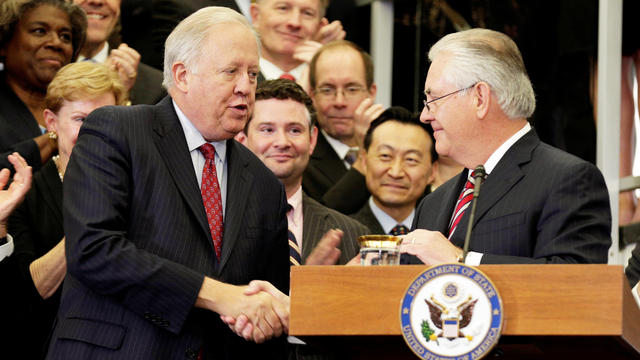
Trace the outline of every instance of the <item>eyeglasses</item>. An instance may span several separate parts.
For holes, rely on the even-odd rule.
[[[430,109],[429,104],[444,98],[462,91],[468,90],[476,85],[476,83],[473,84],[467,87],[459,89],[439,97],[433,99],[428,101],[426,99],[422,101],[425,108],[426,106],[427,111],[431,112],[431,107]]]
[[[316,92],[321,98],[326,99],[333,99],[337,97],[338,90],[340,91],[345,99],[349,100],[354,99],[360,95],[364,91],[366,91],[366,88],[361,86],[354,85],[352,86],[348,86],[339,90],[337,88],[333,87],[326,86],[317,88]]]

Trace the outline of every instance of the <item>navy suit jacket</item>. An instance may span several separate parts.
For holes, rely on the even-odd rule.
[[[232,333],[217,314],[193,307],[205,275],[230,284],[245,284],[254,279],[266,280],[288,294],[289,273],[285,192],[279,180],[247,149],[233,140],[227,140],[228,184],[221,261],[217,261],[196,176],[182,128],[169,96],[156,105],[143,105],[128,107],[103,107],[93,112],[83,124],[64,179],[64,217],[68,274],[64,283],[62,298],[48,354],[48,359],[123,359],[196,358],[201,348],[205,359],[254,358],[278,358],[286,356],[285,342],[278,338],[260,346],[248,342]]]
[[[506,153],[482,185],[471,235],[470,251],[484,253],[481,263],[606,263],[610,244],[611,218],[608,192],[601,172],[593,165],[576,157],[541,142],[533,129],[515,143]],[[417,208],[413,228],[439,231],[446,235],[454,206],[467,178],[468,171],[463,171],[460,175],[450,180],[424,199]],[[470,211],[466,210],[451,240],[456,246],[463,247]],[[418,259],[413,257],[411,263],[420,263]]]

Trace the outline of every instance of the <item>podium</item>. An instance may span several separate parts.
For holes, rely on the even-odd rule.
[[[505,318],[500,342],[486,358],[497,357],[501,359],[640,359],[640,311],[633,297],[622,266],[610,265],[483,265],[477,267],[491,279],[501,296]],[[345,359],[418,359],[403,340],[400,327],[400,302],[411,282],[428,267],[418,265],[396,266],[299,266],[291,268],[291,297],[290,334],[303,340],[312,346],[326,350]]]

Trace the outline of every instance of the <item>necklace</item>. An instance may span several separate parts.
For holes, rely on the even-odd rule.
[[[52,158],[56,166],[61,182],[63,181],[63,173],[60,169],[59,160],[59,155],[54,155]]]

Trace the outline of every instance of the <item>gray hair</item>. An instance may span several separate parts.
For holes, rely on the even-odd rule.
[[[209,34],[209,30],[212,26],[222,24],[240,24],[244,26],[254,34],[258,48],[260,54],[260,40],[258,35],[245,17],[237,12],[226,7],[219,7],[211,6],[200,9],[180,22],[166,39],[164,56],[163,85],[168,89],[174,85],[172,73],[172,67],[175,62],[183,62],[185,66],[193,71],[197,71],[197,60],[202,54],[202,50]]]
[[[488,83],[497,98],[503,112],[511,119],[528,118],[534,113],[536,103],[535,96],[530,79],[527,74],[521,54],[516,45],[507,35],[496,31],[485,29],[471,29],[464,31],[448,34],[431,47],[428,56],[431,62],[440,54],[449,55],[447,65],[449,70],[445,76],[446,80],[460,88],[464,88],[481,81]]]

